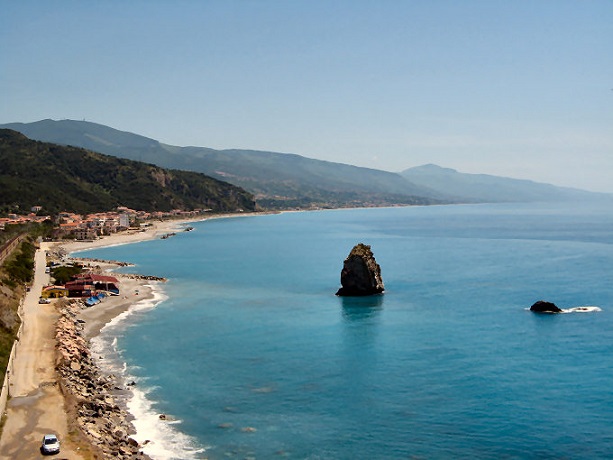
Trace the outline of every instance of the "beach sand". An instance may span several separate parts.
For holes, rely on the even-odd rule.
[[[121,233],[90,242],[42,243],[35,257],[35,279],[31,289],[26,295],[21,314],[23,324],[21,338],[16,344],[14,361],[10,369],[9,399],[6,411],[6,420],[0,440],[0,459],[24,459],[41,458],[40,443],[44,434],[56,433],[61,441],[61,452],[56,458],[80,459],[103,458],[96,454],[92,444],[76,427],[74,421],[74,410],[70,397],[65,398],[60,388],[60,378],[55,368],[57,354],[56,350],[55,327],[61,313],[55,308],[56,300],[49,304],[37,304],[42,287],[49,283],[49,275],[45,273],[46,258],[45,251],[56,250],[59,244],[67,253],[112,245],[127,244],[160,237],[165,234],[178,231],[190,220],[158,222],[144,232]],[[152,297],[151,280],[120,277],[121,296],[109,296],[102,302],[81,312],[78,318],[85,321],[83,334],[88,340],[96,336],[107,323],[135,303]],[[114,266],[106,265],[103,270]]]

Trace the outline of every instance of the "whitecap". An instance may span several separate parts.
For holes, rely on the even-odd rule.
[[[175,426],[180,425],[181,421],[174,419],[170,422],[160,419],[159,413],[155,411],[152,401],[147,397],[152,389],[142,389],[142,379],[132,390],[132,395],[127,403],[128,410],[135,418],[132,423],[137,433],[133,437],[143,446],[143,452],[156,460],[194,459],[205,458],[201,455],[207,450],[198,444],[193,438],[177,430]]]
[[[564,309],[563,308],[562,313],[586,313],[597,312],[601,312],[602,310],[600,307],[596,306],[576,306],[578,307],[573,307],[568,309]]]

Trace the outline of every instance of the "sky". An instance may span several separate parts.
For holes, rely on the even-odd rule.
[[[128,1],[0,0],[0,123],[31,122],[49,118],[85,120],[150,137],[166,144],[224,149],[239,148],[300,154],[306,157],[396,172],[429,162],[468,173],[485,173],[613,193],[613,0],[341,0],[201,0],[134,0]]]

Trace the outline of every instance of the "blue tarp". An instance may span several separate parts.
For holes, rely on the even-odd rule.
[[[91,296],[85,300],[85,304],[90,307],[99,303],[100,303],[100,298],[97,296]]]
[[[99,303],[107,296],[107,294],[103,292],[101,292],[97,294],[90,297],[85,300],[85,304],[90,307]],[[117,289],[117,293],[119,292]]]

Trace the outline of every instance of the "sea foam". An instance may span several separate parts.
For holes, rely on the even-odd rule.
[[[146,381],[136,380],[137,386],[132,389],[132,396],[127,403],[129,411],[135,418],[132,422],[136,430],[134,437],[140,444],[144,446],[143,451],[152,458],[156,460],[191,459],[205,458],[201,455],[205,453],[205,448],[199,446],[194,439],[176,429],[175,425],[180,425],[180,420],[173,420],[170,416],[165,420],[161,420],[159,415],[154,409],[152,400],[147,396],[154,388],[146,388]]]
[[[546,312],[544,313],[558,314],[558,313],[562,314],[575,313],[585,313],[602,312],[601,308],[597,306],[576,306],[578,307],[573,307],[566,309],[561,309],[561,311],[557,313],[553,312]],[[524,311],[531,311],[530,308],[525,308]]]
[[[205,448],[199,446],[195,440],[176,429],[173,425],[180,425],[180,420],[174,420],[170,417],[163,421],[154,408],[154,403],[149,396],[154,388],[147,387],[146,379],[140,379],[130,374],[128,365],[122,358],[122,353],[118,346],[117,335],[130,317],[156,307],[160,303],[168,298],[159,284],[148,285],[152,290],[153,297],[149,299],[144,299],[134,304],[127,310],[114,318],[103,327],[99,335],[91,340],[90,347],[93,355],[100,357],[99,366],[104,372],[118,376],[124,382],[135,382],[138,386],[130,386],[130,390],[125,399],[128,412],[135,418],[131,421],[136,431],[133,437],[143,446],[143,451],[155,460],[196,459],[204,458]]]
[[[600,307],[596,306],[579,306],[567,309],[562,309],[562,313],[584,313],[597,312],[601,312],[602,310]]]

